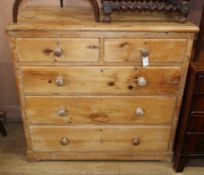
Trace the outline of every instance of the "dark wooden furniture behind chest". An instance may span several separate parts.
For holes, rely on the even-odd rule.
[[[201,27],[200,32],[197,43],[197,48],[195,53],[195,57],[193,61],[190,66],[189,71],[188,79],[186,87],[186,91],[184,97],[182,106],[182,110],[178,129],[177,133],[177,137],[175,147],[176,150],[174,167],[177,172],[182,172],[188,159],[193,158],[204,158],[204,39],[203,41],[204,35],[204,14],[203,12],[201,23]]]
[[[176,157],[174,167],[177,172],[179,172],[183,171],[186,161],[190,158],[200,157],[204,157],[204,64],[202,64],[194,62],[195,63],[191,63],[189,74],[187,87],[183,105],[183,109],[181,119],[180,126],[177,139]]]

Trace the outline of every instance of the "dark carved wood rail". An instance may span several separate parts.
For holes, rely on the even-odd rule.
[[[187,18],[190,11],[190,0],[144,0],[101,0],[103,7],[103,12],[104,16],[103,21],[106,22],[111,22],[111,14],[115,11],[158,11],[175,12],[179,12],[180,14],[180,16],[179,21],[184,22],[185,22]]]
[[[95,16],[95,20],[96,22],[100,22],[100,12],[98,4],[96,0],[88,0],[91,2],[94,12]],[[13,8],[13,22],[16,23],[17,23],[17,19],[19,8],[20,5],[23,0],[15,0],[15,2]],[[62,9],[64,5],[64,0],[60,0],[60,5]]]

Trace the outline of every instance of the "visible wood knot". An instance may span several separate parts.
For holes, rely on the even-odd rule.
[[[128,43],[129,42],[124,42],[126,43],[122,43],[118,46],[121,48],[125,47]]]
[[[96,122],[108,122],[109,120],[108,115],[107,114],[102,112],[103,113],[93,113],[89,115],[92,120]]]
[[[99,47],[95,45],[91,45],[86,48],[90,49],[98,49]]]
[[[109,82],[108,85],[110,86],[114,86],[116,84],[113,82]]]
[[[134,88],[132,87],[134,86],[130,85],[129,84],[128,89],[132,90]]]
[[[48,80],[48,84],[49,82],[51,85],[52,81],[53,80]]]
[[[47,55],[49,55],[54,51],[52,49],[48,48],[47,48],[43,50],[43,53]]]

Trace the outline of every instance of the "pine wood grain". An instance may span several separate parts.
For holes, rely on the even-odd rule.
[[[61,97],[57,96],[48,97],[38,96],[25,96],[26,110],[26,117],[29,123],[34,124],[70,124],[68,125],[77,124],[171,124],[173,119],[176,102],[176,96],[157,96],[131,97],[133,96],[119,97],[110,96],[108,97],[100,97],[86,96],[84,97],[66,96]],[[144,116],[138,116],[136,113],[137,108],[142,108],[145,112]],[[60,116],[58,112],[62,109],[66,111],[65,116]]]
[[[184,39],[105,39],[104,43],[105,47],[104,54],[104,58],[105,62],[125,62],[123,63],[132,62],[142,62],[141,51],[144,48],[148,50],[149,54],[149,60],[150,64],[154,63],[155,62],[159,63],[178,62],[182,62],[184,58],[186,44],[186,40]]]
[[[16,41],[18,57],[20,62],[41,62],[39,63],[48,62],[52,63],[61,62],[93,62],[91,63],[100,61],[99,60],[99,40],[97,39],[92,39],[70,38],[56,38],[58,39],[50,38],[18,38]],[[54,53],[56,49],[62,49],[62,56],[55,56]],[[33,52],[35,54],[29,54]]]
[[[145,127],[123,126],[90,126],[56,127],[45,127],[47,126],[39,127],[34,127],[34,126],[30,128],[33,151],[44,152],[50,152],[54,151],[59,152],[80,152],[97,152],[111,152],[124,152],[128,153],[143,152],[147,151],[150,152],[167,151],[168,147],[168,140],[170,131],[170,127]],[[60,145],[60,138],[67,138],[69,141],[68,145]],[[132,140],[137,137],[140,141],[140,145],[133,145]]]
[[[175,67],[151,67],[145,68],[137,67],[139,68],[131,67],[80,67],[76,67],[72,66],[68,68],[63,66],[53,67],[40,67],[22,66],[22,78],[24,89],[25,94],[51,94],[49,95],[58,94],[85,94],[89,93],[96,94],[135,94],[140,95],[144,94],[148,95],[155,94],[153,95],[166,94],[175,94],[178,92],[181,75],[182,68],[174,66]],[[137,77],[138,78],[142,76],[145,77],[148,83],[146,87],[140,87],[136,81]],[[57,77],[63,77],[64,81],[64,85],[60,87],[56,85],[56,81]]]
[[[125,22],[117,21],[111,25],[100,23],[94,23],[93,15],[87,10],[82,11],[81,8],[65,8],[61,10],[55,7],[44,7],[42,8],[27,8],[22,10],[19,16],[20,23],[16,25],[9,25],[7,30],[13,50],[15,71],[21,100],[21,106],[23,117],[27,146],[27,153],[29,161],[42,160],[113,160],[158,160],[171,159],[173,145],[187,73],[194,35],[198,28],[194,25],[190,23],[181,24],[181,23],[170,22],[170,18],[163,16],[158,18],[157,14],[148,17],[142,13],[141,20],[130,15],[130,17],[139,20],[132,22],[129,21]],[[88,97],[95,98],[96,102],[91,102],[89,98],[85,99],[87,106],[100,106],[95,108],[103,110],[98,113],[91,112],[90,117],[94,118],[95,116],[106,117],[105,109],[109,109],[115,113],[114,107],[126,106],[128,115],[134,107],[130,107],[140,103],[136,100],[140,99],[141,104],[155,105],[155,109],[161,106],[162,110],[152,111],[157,117],[157,112],[160,111],[158,118],[153,115],[149,118],[150,123],[146,123],[145,119],[139,123],[130,124],[127,115],[120,115],[121,119],[115,122],[113,116],[111,119],[112,123],[107,123],[101,120],[100,124],[96,123],[87,122],[77,114],[81,123],[70,124],[68,123],[31,123],[32,111],[26,114],[27,99],[31,97],[50,98],[55,96],[56,103],[46,102],[51,105],[50,110],[58,104],[57,100],[66,96],[78,98],[81,102],[79,106],[83,110],[82,98]],[[29,52],[24,56],[24,60],[32,58],[32,61],[23,62],[19,62],[19,56],[23,51],[18,52],[18,41],[28,40],[28,38],[35,38],[35,41],[42,41],[34,45],[33,50],[37,47],[44,47],[43,42],[47,39],[55,43],[59,38],[67,41],[71,38],[73,39],[65,49],[73,48],[69,52],[75,62],[71,63],[65,62],[58,63],[54,62],[40,62],[38,56],[42,59],[45,57],[41,55],[35,56],[35,52]],[[111,45],[107,49],[105,41],[124,40],[132,41],[132,39],[139,41],[139,45],[143,45],[141,40],[152,41],[152,49],[150,55],[156,53],[150,65],[145,68],[141,66],[141,62],[134,62],[132,56],[129,63],[124,63],[117,49],[113,52],[115,46],[110,50],[108,57],[105,53]],[[59,140],[65,132],[71,137],[71,141],[76,147],[70,148],[59,147]],[[85,48],[90,40],[99,41],[98,46],[92,46],[89,48],[94,48],[98,47],[99,60],[96,59],[96,53],[87,53]],[[136,148],[129,145],[136,133],[144,140],[144,146],[138,147],[138,153]],[[144,77],[147,81],[146,86],[139,86],[138,81],[139,77]],[[158,40],[166,42],[160,46],[166,48],[160,52],[159,48]],[[68,98],[62,102],[74,105],[73,109],[77,107],[76,102],[68,102]],[[98,139],[103,136],[106,142],[104,143],[105,147],[102,146]],[[174,97],[172,103],[165,109],[166,104],[171,97]],[[96,60],[99,62],[80,62],[84,59]],[[116,53],[115,59],[120,60],[116,64],[111,56]],[[77,138],[83,142],[85,138],[85,144],[77,144]],[[146,98],[154,96],[154,102]],[[161,102],[159,97],[165,97],[165,101]],[[128,97],[134,99],[132,102],[126,99]],[[81,42],[77,43],[74,39],[80,39]],[[110,101],[115,102],[115,106],[109,103]],[[80,150],[84,149],[85,153],[81,154]],[[133,45],[137,47],[137,43],[133,41]],[[120,104],[118,99],[124,99]],[[144,107],[149,111],[151,107]],[[162,115],[164,111],[169,115]],[[71,151],[77,150],[74,152],[67,152],[67,149]],[[107,101],[108,96],[113,98]],[[31,104],[30,109],[36,106]],[[121,107],[118,111],[124,112]],[[114,153],[114,148],[119,151]],[[29,45],[24,47],[31,49]],[[30,40],[31,45],[34,43]],[[126,151],[130,148],[130,152]],[[80,49],[77,48],[78,44]]]

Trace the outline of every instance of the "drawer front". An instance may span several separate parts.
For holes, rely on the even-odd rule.
[[[192,111],[194,112],[198,111],[196,112],[203,111],[204,113],[204,94],[195,94],[192,102]]]
[[[176,104],[176,97],[117,97],[111,96],[113,97],[25,97],[26,107],[26,115],[28,119],[31,123],[56,123],[61,124],[65,123],[74,124],[92,124],[96,123],[107,124],[130,124],[134,123],[145,124],[159,124],[157,123],[166,124],[170,124],[174,115]]]
[[[124,67],[65,67],[61,66],[55,67],[35,67],[27,66],[22,68],[23,75],[22,77],[24,85],[24,90],[26,93],[39,94],[48,94],[69,93],[73,94],[78,93],[107,94],[111,93],[112,94],[153,94],[153,95],[160,94],[169,94],[176,93],[179,87],[180,80],[182,69],[179,67],[150,67],[143,69],[144,68]]]
[[[184,152],[193,153],[204,153],[204,134],[187,134],[185,141],[184,150]]]
[[[40,39],[32,38],[21,38],[16,40],[17,53],[19,61],[22,62],[41,62],[41,63],[45,62],[49,63],[64,62],[90,62],[90,63],[94,62],[98,62],[99,58],[99,40],[97,39],[76,39],[64,38],[55,39],[47,38],[38,38]]]
[[[204,114],[193,114],[195,115],[191,115],[190,119],[188,120],[190,120],[188,124],[188,131],[191,132],[204,132]]]
[[[147,49],[149,56],[150,64],[156,62],[154,63],[177,62],[182,62],[184,58],[186,45],[186,39],[106,39],[105,42],[105,62],[121,62],[125,63],[132,62],[140,62],[142,61],[141,52],[142,49]]]
[[[124,126],[90,126],[58,127],[37,127],[34,126],[30,128],[32,146],[34,151],[45,152],[59,151],[60,152],[123,152],[143,152],[164,151],[168,151],[168,144],[170,132],[170,127],[146,127]]]
[[[201,92],[204,93],[204,74],[199,74],[198,77],[196,84],[196,90],[197,92]]]

